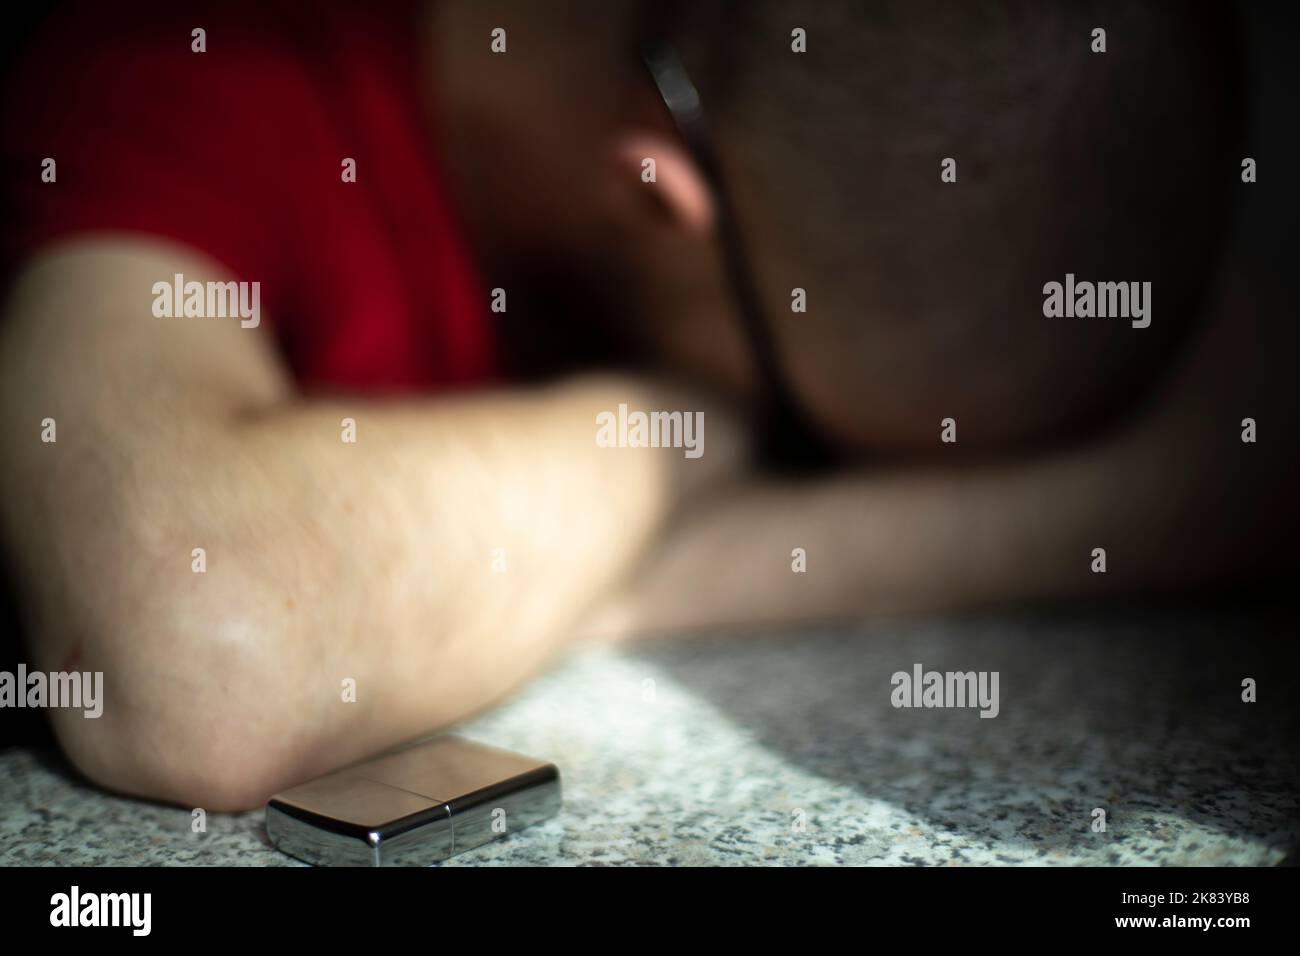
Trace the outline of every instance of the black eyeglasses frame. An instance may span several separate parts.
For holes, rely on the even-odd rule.
[[[699,93],[671,44],[659,41],[642,49],[642,58],[688,152],[709,187],[714,201],[716,228],[728,281],[754,362],[761,389],[760,410],[764,420],[762,454],[766,464],[787,470],[804,471],[822,468],[833,459],[827,445],[797,403],[778,357],[728,189],[705,117]]]

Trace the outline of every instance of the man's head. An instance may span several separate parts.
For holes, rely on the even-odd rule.
[[[529,20],[571,72],[569,113],[592,137],[580,147],[558,117],[548,115],[557,173],[533,178],[528,189],[552,192],[533,228],[559,257],[578,258],[605,280],[606,303],[671,363],[742,389],[754,382],[717,253],[711,198],[636,56],[638,46],[656,33],[672,42],[700,91],[784,368],[814,422],[845,445],[873,448],[933,446],[941,417],[959,419],[963,444],[980,447],[1036,441],[1088,427],[1142,395],[1192,329],[1214,270],[1234,176],[1231,66],[1235,50],[1229,14],[1189,4],[907,2],[848,3],[702,0],[681,6],[603,5],[565,25],[549,13]],[[1152,324],[1140,330],[1119,319],[1053,319],[1043,316],[1043,286],[1070,273],[1083,281],[1152,282]],[[642,182],[644,158],[656,159],[656,183]],[[956,182],[941,181],[941,161],[955,159]],[[806,313],[790,309],[795,288],[806,291]],[[606,78],[603,88],[583,91],[581,76]],[[1094,52],[1096,28],[1105,30],[1105,52]],[[795,30],[803,31],[807,52],[794,52]],[[591,45],[575,53],[574,38],[585,31]]]

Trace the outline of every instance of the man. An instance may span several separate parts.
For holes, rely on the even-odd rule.
[[[34,669],[104,671],[103,718],[50,712],[59,741],[76,767],[110,788],[219,810],[255,806],[271,792],[460,718],[516,686],[572,636],[938,608],[1168,586],[1277,571],[1295,518],[1284,491],[1295,425],[1282,376],[1260,364],[1283,345],[1217,247],[1237,160],[1227,158],[1230,70],[1211,23],[1162,11],[1110,16],[1110,50],[1091,54],[1091,19],[1025,7],[1002,18],[956,5],[919,16],[894,3],[868,15],[845,8],[664,8],[651,4],[494,5],[458,0],[387,12],[222,5],[178,14],[163,7],[123,23],[88,6],[52,14],[9,88],[5,132],[15,269],[0,331],[6,461],[0,523]],[[750,423],[780,391],[838,464],[803,482],[749,467]],[[1154,280],[1152,324],[1045,317],[1042,288],[1070,272],[1091,280]],[[670,112],[642,54],[669,39],[701,85],[733,210]],[[599,445],[597,417],[622,407],[704,413],[704,453]],[[757,359],[736,304],[735,255],[722,233],[735,215],[776,366]],[[184,314],[192,282],[214,302],[238,288],[239,315]],[[1243,445],[1238,422],[1256,411],[1276,436]],[[1193,188],[1209,197],[1198,215],[1166,219]],[[1173,130],[1182,153],[1148,164],[1148,149]],[[1089,570],[1096,547],[1112,556],[1107,575]]]

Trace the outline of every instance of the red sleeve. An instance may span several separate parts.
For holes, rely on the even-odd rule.
[[[263,200],[287,189],[285,130],[271,123],[277,113],[311,103],[303,79],[264,37],[266,27],[244,16],[240,24],[218,9],[180,12],[165,4],[132,7],[130,30],[122,28],[123,13],[104,5],[76,5],[58,10],[39,29],[7,85],[1,133],[5,168],[5,258],[12,263],[41,244],[64,235],[102,229],[137,231],[175,238],[212,256],[237,273],[287,272],[286,250],[278,248],[271,223],[249,221],[247,210],[267,207]],[[191,29],[201,25],[228,47],[220,55],[191,53]],[[54,159],[56,182],[42,182],[44,159]],[[272,97],[281,105],[275,112],[259,106],[254,97]]]

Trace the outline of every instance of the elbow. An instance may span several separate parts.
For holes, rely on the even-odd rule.
[[[102,725],[59,728],[58,737],[71,764],[92,783],[113,792],[214,812],[236,812],[258,807],[278,788],[275,768],[266,763],[255,741],[232,736],[215,742],[213,738],[222,732],[219,725],[186,737],[174,721],[160,727],[146,726],[106,716]]]
[[[262,805],[270,795],[306,776],[304,733],[285,727],[282,698],[271,685],[282,673],[267,660],[267,647],[251,652],[227,632],[218,634],[203,628],[173,632],[136,621],[86,639],[78,671],[102,672],[101,713],[95,718],[78,709],[50,710],[56,735],[70,763],[89,780],[109,790],[215,812],[248,810]]]

